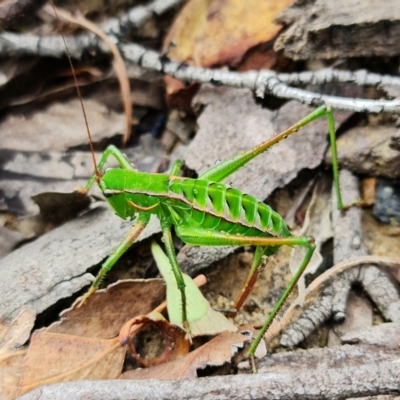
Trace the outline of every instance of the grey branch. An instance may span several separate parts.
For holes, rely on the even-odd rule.
[[[0,34],[0,54],[7,57],[23,55],[48,56],[59,58],[65,56],[65,49],[61,36],[40,36],[27,34],[21,35],[8,32],[4,32]],[[116,43],[128,32],[135,28],[139,28],[146,22],[155,16],[161,15],[172,8],[178,6],[184,0],[154,0],[145,6],[136,6],[129,10],[120,18],[111,18],[101,25],[101,28],[105,34],[114,39]],[[97,36],[91,33],[86,33],[73,37],[67,37],[66,40],[71,57],[78,59],[85,53],[89,51],[95,53],[108,53],[109,49],[99,40]]]
[[[240,88],[248,88],[254,91],[258,97],[262,97],[266,94],[271,94],[279,98],[295,100],[306,104],[315,106],[324,104],[339,109],[359,112],[376,113],[387,112],[400,114],[400,100],[377,100],[346,98],[321,94],[293,87],[289,85],[319,84],[335,82],[354,83],[360,85],[389,85],[400,86],[400,78],[391,76],[369,73],[364,70],[354,72],[325,69],[317,72],[287,73],[277,74],[273,71],[266,70],[241,73],[224,70],[194,67],[167,60],[160,53],[149,50],[136,44],[122,44],[120,40],[125,32],[135,27],[139,27],[154,15],[158,15],[180,4],[183,0],[154,0],[147,5],[135,7],[130,10],[120,19],[112,18],[102,25],[102,30],[115,40],[127,61],[134,62],[145,68],[155,70],[172,76],[186,82],[223,84],[222,85]],[[64,47],[61,37],[41,37],[33,35],[20,35],[4,31],[0,36],[0,54],[4,56],[35,55],[58,57],[64,56]],[[93,54],[97,52],[108,53],[108,49],[94,34],[86,34],[73,37],[65,38],[72,58],[81,58],[84,53],[89,51]]]
[[[376,113],[385,112],[400,114],[400,100],[373,100],[348,98],[321,94],[289,86],[281,79],[281,75],[269,70],[252,71],[241,73],[218,69],[210,69],[190,66],[162,59],[159,53],[148,50],[136,44],[120,44],[120,48],[125,59],[138,64],[144,68],[155,70],[172,76],[183,81],[201,83],[210,83],[240,88],[248,88],[254,91],[258,97],[262,97],[267,93],[279,98],[290,99],[314,106],[323,104],[338,109],[360,112]],[[336,74],[337,71],[329,70],[325,82],[335,78],[354,82],[355,78],[368,83],[373,82],[377,85],[383,82],[389,82],[393,85],[400,85],[400,79],[393,77],[382,76],[377,74],[366,74],[362,72],[343,74]],[[295,74],[283,74],[283,78],[289,82],[290,80],[297,81],[301,78],[303,84],[307,75]],[[323,80],[323,74],[316,75],[309,73],[308,78],[312,81]]]
[[[329,83],[353,83],[361,86],[368,85],[374,86],[389,85],[400,86],[400,77],[371,73],[366,70],[352,71],[336,70],[331,68],[328,68],[313,72],[309,71],[290,73],[282,73],[278,75],[279,79],[283,82],[289,85],[301,85],[308,84],[319,85]]]
[[[150,399],[154,398],[163,399],[208,399],[212,398],[227,399],[243,398],[252,399],[343,399],[353,396],[363,396],[367,395],[397,393],[398,377],[400,373],[400,363],[385,362],[375,365],[361,366],[346,368],[321,380],[321,371],[311,371],[294,374],[286,373],[259,374],[255,376],[232,375],[207,378],[201,378],[201,381],[193,379],[180,381],[174,380],[142,380],[134,381],[116,380],[67,382],[59,384],[41,387],[21,397],[20,400],[46,399],[102,399],[106,398],[123,399]],[[364,377],[370,377],[369,381]]]

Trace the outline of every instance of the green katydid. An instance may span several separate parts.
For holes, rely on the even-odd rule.
[[[272,146],[316,119],[326,115],[329,129],[332,153],[334,179],[339,208],[343,209],[338,179],[334,120],[331,108],[322,106],[285,131],[251,149],[217,164],[196,179],[179,177],[183,163],[179,160],[174,163],[169,174],[139,172],[116,147],[111,145],[104,152],[94,174],[83,190],[89,191],[95,181],[111,207],[120,218],[136,220],[135,225],[121,243],[105,261],[91,287],[82,300],[81,305],[97,290],[106,274],[120,257],[135,241],[148,223],[152,214],[156,215],[160,222],[166,252],[181,295],[181,319],[183,327],[190,333],[187,311],[187,300],[183,276],[178,263],[173,243],[171,229],[174,228],[176,234],[184,243],[197,246],[256,245],[253,263],[242,289],[233,306],[234,310],[239,310],[256,281],[261,267],[263,257],[272,255],[283,245],[305,247],[306,253],[290,283],[273,309],[250,348],[248,353],[252,361],[257,347],[263,336],[309,263],[315,248],[313,239],[309,237],[297,237],[291,234],[282,217],[267,205],[250,195],[223,183],[226,178]],[[110,155],[115,158],[121,168],[104,169]]]
[[[291,234],[282,217],[268,206],[254,197],[239,190],[224,184],[223,181],[254,158],[314,120],[326,115],[328,123],[332,156],[333,175],[339,210],[343,208],[339,184],[334,121],[331,108],[322,106],[285,131],[247,151],[221,162],[204,173],[197,179],[179,177],[183,163],[179,159],[174,163],[169,174],[139,172],[113,144],[105,150],[98,165],[96,164],[91,136],[73,66],[67,47],[64,41],[84,116],[95,168],[95,172],[82,191],[89,192],[95,180],[107,201],[119,217],[132,220],[137,219],[136,223],[121,243],[105,261],[88,292],[82,298],[81,305],[97,290],[106,274],[121,256],[134,242],[147,225],[152,214],[156,215],[160,221],[166,253],[180,293],[181,316],[182,326],[190,333],[184,277],[178,263],[172,239],[171,227],[184,243],[197,246],[256,245],[253,263],[243,286],[233,306],[234,310],[239,310],[254,285],[261,270],[263,257],[272,255],[283,245],[305,247],[306,253],[291,281],[271,312],[250,348],[248,354],[255,372],[254,357],[257,346],[309,263],[315,249],[314,240],[310,237],[297,237]],[[103,170],[110,156],[115,158],[121,168]],[[54,10],[58,21],[57,12],[53,4]]]

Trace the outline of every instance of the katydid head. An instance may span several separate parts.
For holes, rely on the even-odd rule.
[[[104,196],[107,202],[114,211],[116,215],[123,219],[131,218],[132,221],[135,217],[135,213],[128,205],[125,198],[126,197],[123,189],[123,185],[124,179],[121,175],[124,171],[120,169],[107,169],[101,176],[98,185]]]

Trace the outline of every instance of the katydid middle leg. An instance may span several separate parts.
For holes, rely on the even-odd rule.
[[[185,286],[183,275],[180,267],[178,263],[174,247],[171,231],[171,227],[168,223],[164,223],[161,221],[163,237],[163,240],[167,256],[169,260],[177,285],[178,290],[181,292],[182,316],[182,325],[185,330],[190,337],[190,331],[187,316],[187,303],[186,299]]]

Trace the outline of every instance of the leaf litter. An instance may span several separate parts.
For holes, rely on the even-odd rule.
[[[23,364],[27,351],[26,347],[22,347],[28,340],[35,321],[36,313],[31,310],[26,310],[21,312],[18,316],[9,326],[0,319],[0,397],[5,400],[15,398],[19,389],[20,383],[23,373]]]
[[[162,362],[183,357],[189,350],[189,344],[184,331],[160,318],[148,313],[165,297],[164,282],[158,279],[153,280],[125,281],[112,285],[108,289],[97,291],[82,309],[76,307],[77,302],[69,309],[60,314],[60,320],[49,327],[35,332],[32,337],[28,348],[19,349],[29,338],[36,314],[32,311],[22,313],[3,336],[1,352],[4,354],[0,369],[7,385],[2,388],[6,400],[30,391],[39,386],[64,381],[87,379],[116,379],[121,373],[124,362],[126,350],[124,344],[129,343],[129,348],[134,349],[135,358],[140,358],[131,343],[136,333],[132,335],[132,327],[139,324],[143,325],[150,324],[160,325],[168,340],[165,344],[165,350],[160,358]],[[196,367],[203,367],[211,361],[203,353],[203,357],[194,357]],[[156,365],[159,360],[151,360],[147,365]],[[18,352],[8,355],[13,348],[18,348]],[[128,315],[138,315],[127,322]],[[165,306],[165,302],[155,309],[161,310]],[[188,369],[191,361],[185,360],[185,364]]]
[[[171,366],[171,371],[178,371],[177,373],[183,376],[195,376],[197,370],[199,365],[201,365],[201,362],[196,357],[197,353],[192,355],[193,358],[189,358],[179,364],[178,361],[174,361],[179,365],[174,370]],[[106,355],[111,356],[117,347],[116,341],[111,341],[114,339],[96,339],[95,344],[96,342],[97,349],[94,355],[89,355],[93,358],[100,357],[104,354],[104,359],[107,360]],[[153,371],[151,370],[142,374],[151,377],[157,377],[159,373],[157,369]],[[61,335],[65,335],[66,346],[71,346],[71,339],[66,332]],[[54,337],[55,333],[51,332],[52,333],[48,333],[48,339],[50,343],[55,342]],[[120,361],[122,356],[119,353],[117,359],[114,360],[117,366],[122,364]],[[23,384],[26,389],[33,387],[31,383],[27,377],[28,381]],[[67,375],[72,377],[77,376],[69,372],[73,367],[69,366],[70,370],[66,372]],[[50,382],[52,378],[42,378],[45,379],[41,382]],[[212,350],[218,354],[218,352],[215,347],[214,349],[213,344],[209,346],[211,346]],[[225,362],[229,359],[226,352],[226,356],[221,363]],[[85,346],[89,346],[89,340],[83,343]],[[40,379],[35,374],[33,380],[34,381]],[[38,343],[41,347],[44,344],[37,339]],[[59,358],[60,354],[56,352],[54,354]],[[188,360],[194,360],[193,366]],[[29,360],[34,359],[34,352],[33,355]],[[204,350],[198,352],[203,355],[202,351],[206,351]],[[44,340],[46,340],[46,336],[44,334]],[[85,376],[82,372],[80,376]],[[107,312],[104,312],[104,315],[107,315]],[[98,372],[93,370],[94,374]],[[67,366],[71,364],[66,363]],[[62,333],[56,333],[60,335]],[[239,338],[235,338],[236,341]],[[162,372],[163,375],[166,372]],[[209,362],[212,364],[214,362]],[[189,375],[184,375],[187,373]],[[258,320],[260,321],[260,317]],[[64,372],[61,373],[64,374]]]
[[[238,104],[235,110],[231,113],[231,117],[235,115],[235,114],[240,115],[238,111],[238,110],[242,110],[241,118],[245,120],[244,122],[246,122],[242,125],[243,126],[237,125],[240,126],[240,130],[241,132],[245,132],[247,131],[249,126],[247,125],[253,126],[257,126],[253,124],[252,125],[252,121],[247,120],[243,117],[247,114],[248,115],[253,115],[253,111],[251,111],[247,110],[246,106],[246,102],[241,103],[243,104]],[[282,125],[286,127],[288,126],[287,122],[288,122],[286,118],[287,115],[292,116],[290,115],[294,114],[293,109],[296,109],[296,105],[291,105],[290,108],[288,104],[287,109],[282,110],[282,109],[277,113],[271,117],[274,123],[275,123],[278,118],[279,120],[279,114],[284,115],[282,114],[286,114],[286,115],[282,120]],[[277,169],[273,169],[273,174],[276,175],[277,186],[272,189],[268,189],[269,193],[270,194],[265,194],[261,195],[260,193],[260,198],[264,198],[269,196],[276,188],[276,187],[280,187],[285,185],[285,184],[293,179],[293,177],[288,179],[286,182],[285,179],[280,178],[279,174],[280,172],[278,167]],[[218,135],[220,128],[216,127],[218,128],[214,131],[210,131],[211,135],[212,136],[205,139],[203,139],[203,142],[207,143],[212,140],[211,139],[212,137],[216,138],[220,145],[221,143],[221,139]],[[209,104],[203,114],[205,119],[203,121],[207,122],[207,118],[209,118],[211,123],[213,121],[208,114],[208,117],[207,114],[207,108],[211,108],[210,107],[215,99],[212,94],[212,96],[203,103]],[[231,154],[238,152],[233,148],[234,146],[230,143],[228,143],[228,149],[223,149],[222,152],[223,156],[225,157],[228,152],[232,151],[233,153]],[[223,108],[218,109],[218,107],[216,107],[216,109],[215,116],[220,117],[224,114]],[[247,143],[249,139],[241,137],[240,136],[240,141],[243,143]],[[197,143],[193,145],[193,152],[195,153],[199,149],[195,147],[199,145]],[[223,106],[224,97],[222,96],[221,96],[220,107],[224,107]],[[213,162],[221,157],[216,156],[216,158],[214,159],[209,159],[207,158],[208,161]],[[263,185],[260,185],[261,180],[259,178],[258,182],[256,177],[255,180],[259,187]],[[286,152],[290,152],[290,149],[286,149],[284,150],[282,149],[281,155]],[[300,112],[299,113],[300,116],[304,116],[307,112],[308,111],[304,111],[304,113]],[[256,174],[257,171],[252,171],[250,175],[258,176]],[[258,125],[258,130],[265,134],[264,129],[260,129]],[[271,273],[269,270],[267,277],[271,279]],[[244,183],[243,181],[243,185],[244,187],[247,182],[245,182],[250,180],[246,178]],[[298,152],[302,154],[304,152],[298,148],[297,147]],[[248,129],[254,134],[255,130],[256,129]],[[212,147],[216,148],[219,146],[212,144],[211,148]],[[248,102],[253,100],[249,94],[249,98]],[[225,98],[225,103],[230,103],[231,101],[232,100],[227,101]],[[215,256],[214,260],[221,256],[222,255],[217,255],[219,256]],[[270,167],[270,164],[267,162],[265,162],[266,165]],[[298,173],[298,171],[296,171],[293,176],[296,176]],[[264,172],[262,172],[262,177],[266,176],[266,173],[264,176]],[[223,125],[227,126],[228,125],[223,122],[222,126]],[[314,165],[317,165],[321,162],[319,161]],[[200,169],[204,166],[200,166],[198,170],[202,170]],[[219,121],[214,119],[214,123]],[[217,296],[219,293],[219,291],[216,291]],[[194,374],[193,370],[189,373]],[[63,335],[68,335],[68,333],[62,334]],[[278,279],[280,279],[279,273],[278,275]],[[298,142],[295,143],[296,147],[298,143]],[[252,193],[254,193],[255,192],[248,190]],[[72,292],[76,291],[76,287],[73,291]],[[282,111],[286,110],[285,113]],[[244,105],[244,111],[243,109],[242,105],[243,107]],[[33,254],[33,251],[30,253]],[[112,340],[110,339],[105,339],[108,340]],[[232,94],[233,98],[234,94]],[[295,147],[294,145],[291,147]],[[206,154],[208,154],[207,152],[206,150]],[[238,186],[241,187],[242,189],[242,186]],[[114,216],[111,217],[115,218]],[[60,334],[61,336],[61,333],[57,333]],[[265,139],[265,137],[262,138]],[[284,281],[284,279],[281,280]],[[240,92],[235,92],[238,93]],[[219,111],[219,116],[218,114]],[[312,150],[312,145],[311,148]],[[270,170],[269,173],[271,172]],[[195,249],[198,250],[200,249]],[[209,262],[211,261],[206,261]],[[15,264],[18,265],[20,264]]]
[[[162,301],[165,295],[163,282],[159,279],[146,281],[127,281],[119,283],[105,290],[100,291],[94,295],[92,300],[83,311],[74,307],[61,313],[61,320],[47,328],[35,332],[31,338],[28,350],[22,346],[29,338],[36,315],[33,311],[24,311],[10,326],[4,333],[4,325],[1,343],[1,365],[0,372],[6,376],[4,382],[9,382],[3,390],[7,389],[6,396],[1,398],[14,398],[17,390],[21,394],[41,385],[63,381],[85,379],[109,379],[118,377],[121,372],[125,356],[125,348],[120,346],[119,331],[130,315],[146,314]],[[14,389],[13,393],[8,388]]]

